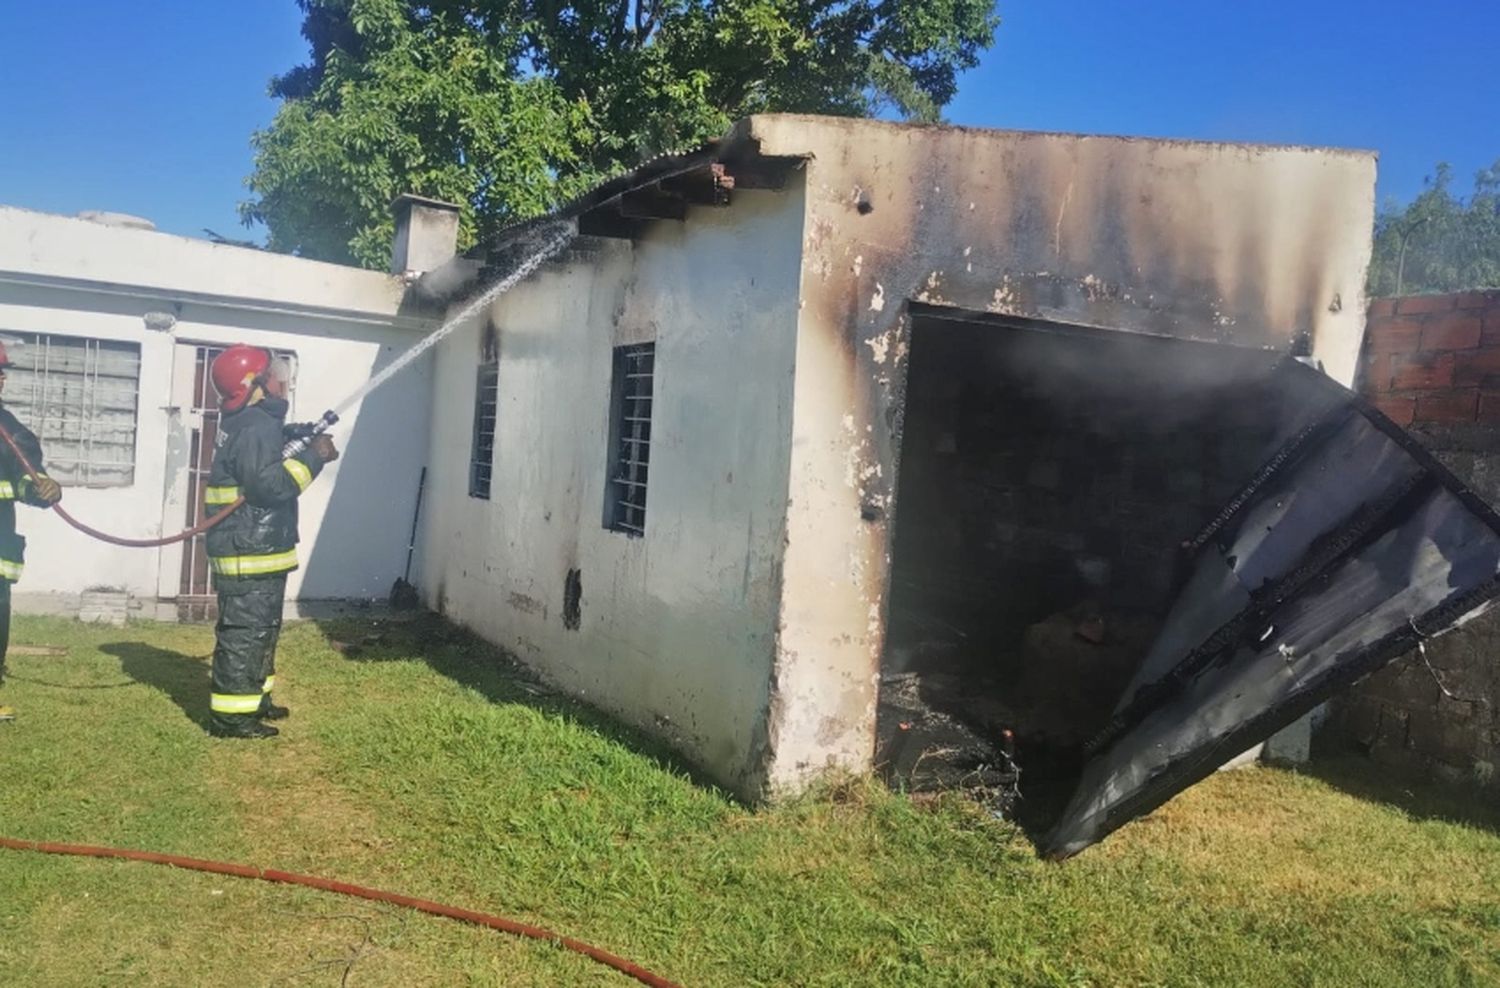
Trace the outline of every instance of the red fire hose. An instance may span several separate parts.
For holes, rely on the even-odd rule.
[[[676,984],[628,960],[587,943],[511,919],[372,888],[300,874],[231,863],[209,861],[155,852],[22,840],[0,837],[0,848],[72,856],[121,859],[168,865],[184,869],[303,886],[330,892],[398,905],[425,913],[472,923],[523,937],[554,943],[616,970],[652,988],[680,988]],[[174,536],[152,539],[134,539],[110,535],[78,521],[56,502],[50,507],[73,528],[102,541],[129,547],[157,547],[183,541],[211,529],[244,503],[243,496],[203,522]],[[34,484],[39,480],[38,472],[4,426],[0,424],[0,437],[13,451]]]
[[[245,502],[241,496],[221,511],[195,526],[171,536],[151,539],[138,539],[111,535],[93,528],[75,518],[58,503],[50,505],[51,509],[70,525],[79,531],[101,541],[121,546],[146,548],[163,546],[186,540],[207,531],[222,521]],[[0,425],[0,437],[17,457],[28,475],[35,484],[39,478],[38,471],[28,459],[7,429]]]
[[[496,915],[459,908],[400,894],[312,876],[232,863],[210,861],[146,851],[31,841],[0,837],[0,848],[59,855],[130,860],[167,865],[188,870],[295,885],[401,906],[429,914],[463,921],[523,937],[553,943],[598,962],[653,988],[680,988],[676,984],[624,958],[582,941],[560,935],[545,929]]]

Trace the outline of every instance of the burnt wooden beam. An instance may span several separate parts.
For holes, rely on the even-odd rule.
[[[638,238],[645,226],[642,222],[622,216],[618,211],[607,209],[596,209],[582,214],[579,218],[579,235],[632,240]]]
[[[803,165],[803,159],[788,157],[752,157],[723,163],[715,166],[725,169],[724,176],[730,180],[733,189],[778,190],[784,189],[791,173]]]
[[[682,220],[686,218],[687,202],[682,197],[665,191],[658,185],[652,187],[635,190],[624,194],[619,201],[619,211],[622,216],[632,219],[657,219]]]
[[[690,204],[718,207],[729,206],[731,199],[730,194],[735,186],[735,180],[722,163],[715,162],[705,168],[670,178],[660,183],[662,189],[680,197]]]

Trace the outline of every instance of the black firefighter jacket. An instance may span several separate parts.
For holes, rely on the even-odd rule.
[[[297,499],[323,469],[322,459],[309,448],[286,460],[282,456],[284,420],[289,406],[284,399],[268,398],[222,417],[205,499],[210,514],[242,496],[246,503],[206,534],[206,550],[220,590],[243,581],[285,574],[297,568],[298,516]]]
[[[39,507],[46,507],[47,503],[38,498],[31,480],[15,453],[8,444],[0,440],[0,578],[12,584],[20,579],[24,565],[25,539],[16,532],[15,504],[17,500]],[[43,473],[43,454],[37,437],[18,421],[10,411],[0,406],[0,422],[42,477]]]

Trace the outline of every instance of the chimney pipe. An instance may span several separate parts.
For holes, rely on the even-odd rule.
[[[415,275],[436,269],[454,257],[457,250],[460,210],[459,205],[407,193],[397,197],[392,204],[395,221],[395,235],[393,244],[391,272],[400,275]]]

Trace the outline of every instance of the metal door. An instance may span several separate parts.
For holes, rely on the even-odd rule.
[[[1500,517],[1422,448],[1418,442],[1358,397],[1316,371],[1288,359],[1276,369],[1284,401],[1299,414],[1280,449],[1188,548],[1195,553],[1193,570],[1152,647],[1099,739],[1070,806],[1042,846],[1048,857],[1068,857],[1157,806],[1388,662],[1487,607],[1500,592]]]

